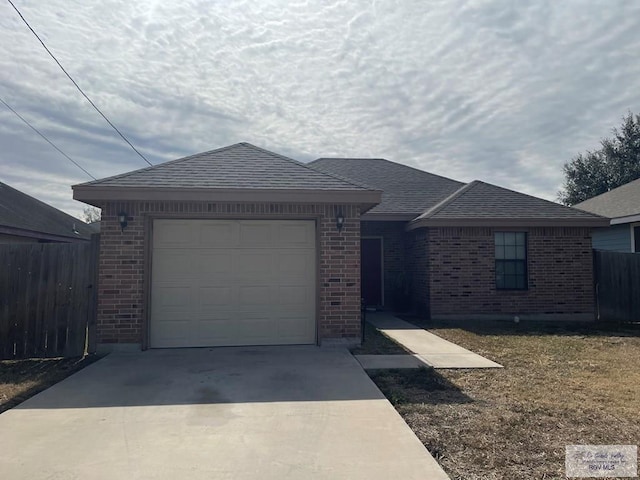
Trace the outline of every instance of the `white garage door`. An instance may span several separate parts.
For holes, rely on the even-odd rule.
[[[313,344],[316,337],[315,314],[315,263],[315,223],[311,221],[156,220],[153,225],[153,241],[150,328],[150,347],[163,347],[292,344]]]

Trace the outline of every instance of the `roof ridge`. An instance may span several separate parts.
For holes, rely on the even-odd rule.
[[[246,146],[283,159],[293,163],[306,169],[314,171],[314,172],[329,176],[333,178],[347,183],[356,187],[370,189],[378,191],[378,190],[370,186],[367,186],[363,184],[359,184],[350,179],[344,178],[332,173],[321,171],[312,167],[307,163],[302,162],[287,156],[258,147],[254,145],[247,142],[242,142],[240,143]]]
[[[462,186],[466,183],[455,179],[447,177],[424,170],[413,166],[401,163],[395,161],[380,157],[374,157],[370,158],[364,157],[321,157],[313,161],[309,164],[322,160],[365,160],[379,160],[410,169],[417,172],[421,174],[426,174],[431,176],[440,178],[448,181],[457,183]]]
[[[322,174],[347,183],[353,186],[378,191],[378,190],[366,185],[357,183],[352,180],[345,178],[343,178],[337,175],[319,170],[310,166],[309,164],[301,162],[292,158],[258,147],[247,142],[241,142],[239,143],[254,149],[280,158],[288,161],[309,170],[312,170],[313,172]]]
[[[428,209],[420,215],[413,221],[431,217],[443,209],[453,201],[461,196],[466,192],[481,183],[479,180],[474,180],[466,184],[465,184],[457,190],[442,200],[432,207]]]
[[[176,163],[188,160],[201,155],[215,153],[236,147],[243,144],[245,142],[239,142],[234,144],[210,150],[189,155],[150,166],[146,167],[99,179],[74,185],[75,186],[82,186],[96,184],[109,180],[119,179],[131,175]]]
[[[367,184],[363,182],[357,182],[353,180],[333,172],[329,172],[322,170],[318,167],[311,164],[315,162],[315,160],[306,164],[308,168],[312,169],[317,172],[327,175],[339,180],[344,181],[351,184],[359,187],[368,189],[376,191],[383,191],[379,189]]]

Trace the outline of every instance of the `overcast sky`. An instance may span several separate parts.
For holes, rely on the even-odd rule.
[[[153,163],[244,141],[304,161],[324,156],[382,157],[463,181],[478,179],[553,200],[562,182],[562,164],[580,152],[595,148],[629,110],[640,114],[640,1],[503,0],[291,1],[13,0],[36,31],[89,96]],[[76,161],[98,178],[147,166],[104,122],[62,73],[5,0],[0,0],[0,96]],[[0,104],[0,180],[79,217],[84,205],[72,200],[70,186],[90,179]]]

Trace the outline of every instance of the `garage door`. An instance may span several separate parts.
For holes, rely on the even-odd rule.
[[[316,283],[315,221],[161,220],[155,220],[153,226],[152,272],[150,326],[150,347],[224,346],[241,345],[311,344],[316,340],[315,307]]]

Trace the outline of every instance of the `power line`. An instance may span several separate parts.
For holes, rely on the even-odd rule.
[[[19,10],[11,0],[7,0],[17,13],[25,24],[42,45],[46,51],[75,86],[78,90],[92,106],[104,119],[118,134],[150,167],[154,165],[139,151],[134,146],[124,135],[103,113],[87,95],[61,64],[27,21]]]
[[[59,148],[43,134],[32,125],[17,112],[0,97],[0,102],[2,103],[28,126],[39,135],[61,154],[64,156],[76,166],[94,180],[97,179]]]

